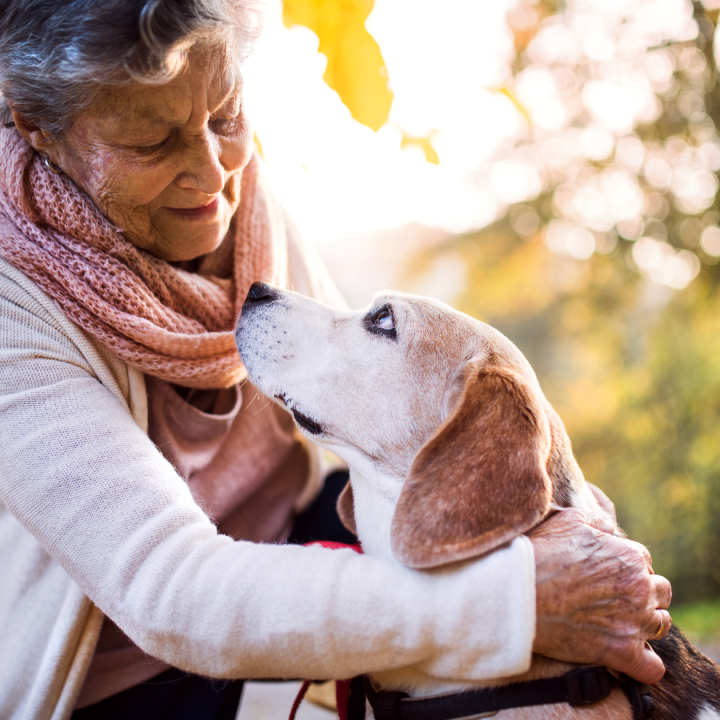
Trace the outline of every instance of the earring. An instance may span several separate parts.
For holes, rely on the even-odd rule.
[[[44,157],[44,163],[47,168],[51,171],[56,174],[62,174],[62,169],[50,161],[49,157],[46,154]]]

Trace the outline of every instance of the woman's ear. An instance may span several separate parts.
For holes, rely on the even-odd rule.
[[[56,145],[55,141],[49,133],[33,123],[22,114],[9,105],[11,113],[15,126],[25,140],[41,155],[48,156],[51,162],[55,162],[58,159],[53,156],[56,154]]]
[[[546,470],[551,443],[548,421],[537,394],[517,372],[473,361],[468,362],[462,380],[462,394],[445,421],[420,450],[414,460],[395,509],[391,530],[392,552],[401,563],[414,568],[427,568],[477,556],[498,547],[537,524],[549,510],[553,489]]]

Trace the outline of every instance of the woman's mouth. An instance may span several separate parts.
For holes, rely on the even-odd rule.
[[[218,209],[219,203],[219,195],[206,204],[197,207],[185,208],[169,208],[172,212],[181,217],[188,219],[203,219],[214,215]]]

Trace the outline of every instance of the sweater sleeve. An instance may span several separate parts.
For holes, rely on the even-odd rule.
[[[413,665],[433,676],[451,679],[487,679],[521,673],[529,667],[534,629],[534,561],[531,543],[525,537],[483,559],[434,572],[419,572],[348,551],[236,542],[220,534],[193,500],[187,486],[137,425],[126,408],[98,381],[84,356],[58,325],[4,294],[0,304],[0,499],[90,598],[146,652],[181,669],[210,676],[234,678],[285,677],[337,678]]]

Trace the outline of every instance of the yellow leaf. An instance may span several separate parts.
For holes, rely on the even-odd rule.
[[[508,86],[501,87],[492,89],[492,91],[496,92],[505,96],[508,98],[530,126],[532,126],[532,122],[528,111],[525,107],[519,100],[513,91]]]
[[[315,32],[319,39],[319,51],[327,57],[327,67],[323,77],[330,88],[337,92],[356,120],[376,131],[387,121],[393,97],[383,76],[387,71],[379,46],[365,28],[365,22],[373,7],[374,0],[284,0],[284,21],[286,26],[302,25]]]
[[[422,137],[409,136],[403,132],[403,136],[401,142],[401,148],[412,146],[420,147],[424,153],[427,162],[439,165],[439,158],[431,143],[431,139],[435,133],[433,130],[429,135]]]

